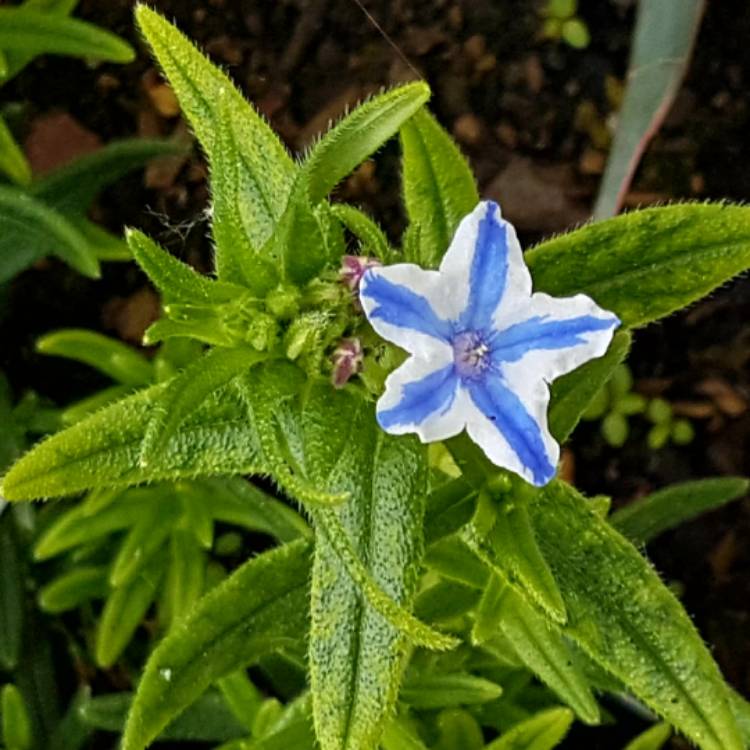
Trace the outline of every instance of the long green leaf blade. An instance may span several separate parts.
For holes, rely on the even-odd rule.
[[[570,616],[563,632],[579,645],[588,656],[623,683],[633,694],[704,750],[742,750],[743,746],[729,704],[728,691],[709,652],[679,603],[648,564],[629,543],[588,507],[586,501],[566,484],[556,481],[537,493],[530,509],[538,541],[562,592]]]
[[[0,115],[0,171],[6,175],[14,182],[23,186],[28,185],[31,181],[31,168],[23,152],[13,136],[4,119]]]
[[[129,44],[110,32],[80,20],[68,18],[63,15],[46,13],[21,7],[17,8],[0,8],[0,49],[31,54],[59,54],[95,58],[108,61],[124,63],[131,62],[135,57],[135,52]]]
[[[213,398],[187,419],[164,448],[159,463],[147,469],[139,465],[140,448],[148,424],[164,393],[164,385],[159,385],[140,392],[103,409],[69,428],[43,441],[18,461],[3,478],[2,493],[7,500],[24,500],[67,495],[98,487],[120,487],[146,482],[187,477],[245,474],[264,471],[257,434],[245,416],[242,404],[229,389]]]
[[[642,210],[590,225],[544,242],[525,254],[537,289],[556,296],[566,296],[581,292],[588,294],[601,306],[617,314],[625,327],[638,327],[663,317],[699,299],[750,266],[750,207],[722,204],[681,204]]]
[[[403,154],[403,172],[404,196],[407,212],[411,225],[418,228],[418,252],[413,258],[407,254],[406,259],[427,267],[436,267],[448,247],[461,219],[473,210],[479,199],[474,177],[465,159],[452,139],[424,108],[401,128],[401,142]]]
[[[93,278],[99,277],[99,263],[84,236],[60,214],[20,189],[6,186],[0,186],[0,268],[0,282],[7,280],[37,260],[48,255],[56,255],[84,275]]]
[[[326,197],[338,182],[394,135],[405,122],[417,112],[430,96],[429,87],[423,81],[404,85],[382,94],[359,106],[324,135],[311,149],[302,165],[299,178],[306,189],[308,199],[314,205]]]
[[[561,742],[567,733],[573,721],[574,716],[570,710],[562,708],[552,708],[541,712],[513,727],[499,738],[487,745],[486,750],[551,750]]]
[[[213,167],[221,131],[221,113],[219,104],[225,97],[235,131],[242,172],[244,225],[249,232],[249,240],[257,250],[264,246],[286,206],[296,171],[294,163],[277,137],[260,116],[236,89],[228,77],[212,64],[173,26],[145,5],[137,5],[135,18],[154,52]]]
[[[154,651],[148,661],[129,715],[122,742],[122,750],[142,750],[152,742],[170,721],[194,701],[216,680],[299,638],[305,632],[307,612],[306,601],[311,552],[306,542],[299,541],[258,556],[247,562],[199,602],[195,609],[169,633]]]
[[[738,477],[722,477],[722,478],[699,480],[670,486],[631,503],[614,513],[609,520],[615,528],[636,544],[645,544],[660,534],[696,517],[705,512],[719,507],[746,494],[750,486],[750,480]]]

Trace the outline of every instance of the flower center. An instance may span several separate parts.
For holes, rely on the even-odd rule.
[[[487,369],[490,363],[490,350],[483,337],[478,331],[465,331],[458,334],[453,338],[452,343],[455,364],[458,375],[463,378],[478,378]]]

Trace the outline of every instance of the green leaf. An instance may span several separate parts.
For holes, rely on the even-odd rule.
[[[31,182],[31,169],[27,160],[22,150],[14,138],[4,119],[0,115],[0,171],[9,177],[11,180],[19,185],[26,186]]]
[[[179,153],[185,150],[184,146],[167,140],[133,138],[112,142],[92,153],[80,157],[34,182],[29,192],[36,198],[64,213],[84,215],[97,194],[105,187],[157,157]]]
[[[470,521],[474,514],[476,505],[477,491],[462,476],[443,485],[428,495],[424,529],[425,543],[428,544],[454,533],[460,529]]]
[[[12,527],[13,523],[10,514],[6,512],[0,515],[0,668],[7,671],[15,670],[20,658],[24,621],[24,598],[22,561]]]
[[[105,568],[97,566],[80,566],[58,577],[41,589],[38,595],[39,606],[43,611],[53,614],[57,614],[75,609],[84,603],[92,599],[104,598],[109,591],[107,572]]]
[[[395,717],[389,721],[384,730],[381,740],[380,747],[384,750],[427,750],[427,746],[423,743],[412,727],[405,721],[399,717]]]
[[[173,502],[154,502],[144,508],[140,516],[125,536],[113,561],[109,577],[111,587],[116,588],[129,584],[143,568],[163,547],[178,516],[178,505]]]
[[[231,106],[233,100],[228,89],[220,91],[217,104],[219,115],[216,125],[216,145],[211,163],[212,219],[212,231],[215,247],[214,261],[218,278],[245,285],[258,295],[266,294],[278,281],[278,273],[273,262],[273,258],[261,253],[262,247],[255,246],[252,239],[257,233],[254,225],[261,208],[248,206],[248,197],[260,199],[254,183],[256,176],[246,168],[241,159],[241,146],[237,139],[236,127]],[[273,221],[277,218],[281,211],[273,211]]]
[[[568,485],[555,481],[536,494],[529,508],[538,542],[563,595],[570,620],[563,630],[593,661],[623,683],[629,691],[704,750],[741,750],[742,744],[728,701],[728,693],[713,659],[680,604],[651,567],[626,540],[589,508],[587,502]]]
[[[383,231],[373,220],[362,211],[353,206],[341,203],[331,205],[330,211],[359,241],[364,255],[376,257],[386,264],[394,262],[396,258],[396,254]]]
[[[92,278],[99,277],[99,264],[84,236],[61,215],[19,188],[0,186],[0,282],[7,280],[39,259],[48,255],[56,255],[82,274]]]
[[[120,236],[112,233],[84,217],[72,215],[68,217],[70,221],[86,239],[92,251],[99,261],[119,262],[132,260],[132,255],[125,240]]]
[[[199,742],[220,742],[243,736],[245,728],[233,715],[222,696],[216,690],[210,690],[200,697],[170,723],[159,736],[160,740]],[[123,728],[133,697],[131,693],[121,692],[90,697],[80,706],[79,713],[84,723],[91,728],[119,734]]]
[[[572,372],[556,380],[551,387],[551,400],[548,417],[550,430],[555,439],[562,443],[566,440],[603,387],[607,384],[614,371],[627,355],[631,342],[631,336],[626,330],[616,333],[606,354],[583,365]]]
[[[148,661],[129,715],[122,742],[122,750],[144,750],[171,721],[194,701],[216,680],[301,637],[307,626],[307,588],[311,553],[306,542],[298,541],[251,559],[202,599],[186,618],[176,625],[152,653]]]
[[[458,748],[465,750],[483,750],[485,744],[482,730],[478,722],[469,711],[461,709],[449,709],[439,712],[436,723],[440,735],[438,743],[434,746],[436,750],[454,750]]]
[[[122,342],[95,332],[83,329],[64,329],[44,335],[36,341],[36,350],[43,354],[63,357],[81,362],[98,370],[114,380],[129,386],[142,386],[150,384],[154,377],[152,365],[144,356]]]
[[[257,433],[246,417],[242,403],[231,390],[218,393],[187,419],[165,446],[158,463],[148,469],[139,465],[140,447],[148,424],[164,393],[164,385],[157,385],[117,402],[40,443],[17,462],[4,477],[1,492],[7,500],[23,500],[72,494],[97,487],[122,487],[147,481],[170,480],[186,477],[244,474],[264,471]]]
[[[198,273],[188,265],[178,260],[138,230],[128,229],[126,233],[126,239],[136,261],[167,301],[181,302],[197,305],[219,304],[236,298],[238,292],[242,292],[241,287],[215,281]]]
[[[624,750],[660,750],[672,734],[672,728],[667,724],[657,724],[641,734],[628,743]]]
[[[497,684],[487,679],[467,673],[446,673],[442,674],[422,675],[406,679],[401,689],[399,699],[416,709],[433,709],[485,703],[498,699],[502,694],[502,688]]]
[[[126,583],[114,589],[106,601],[98,624],[95,651],[95,660],[100,667],[109,668],[115,663],[129,642],[156,597],[157,591],[164,574],[165,555],[158,554],[133,578]]]
[[[32,732],[29,714],[20,691],[12,683],[3,687],[0,693],[0,712],[2,716],[2,737],[4,745],[7,750],[30,750],[32,743]]]
[[[268,356],[248,348],[216,348],[211,350],[166,384],[158,403],[147,425],[142,444],[139,460],[142,468],[158,462],[162,452],[191,414],[195,413],[213,395]]]
[[[425,82],[414,82],[395,88],[357,107],[313,145],[302,165],[299,179],[303,182],[308,198],[313,205],[324,199],[342,179],[397,132],[402,125],[412,117],[429,98],[430,90]]]
[[[452,139],[427,110],[422,109],[401,128],[401,142],[403,154],[403,170],[404,198],[410,225],[418,227],[418,254],[405,253],[406,260],[417,263],[425,267],[436,267],[446,251],[461,219],[474,209],[479,199],[474,177],[466,161]]]
[[[533,276],[535,288],[555,296],[566,296],[581,292],[588,294],[602,307],[615,313],[628,328],[641,326],[665,316],[699,299],[750,266],[750,207],[724,204],[680,204],[637,211],[612,219],[592,224],[544,242],[526,253],[526,260]]]
[[[574,715],[569,709],[561,708],[553,708],[540,712],[513,727],[499,738],[488,744],[485,750],[550,750],[558,745],[566,735],[574,719]]]
[[[205,554],[192,533],[181,529],[172,530],[170,541],[170,558],[163,598],[167,615],[166,620],[172,624],[178,622],[192,609],[203,593],[205,584],[206,562]],[[160,615],[165,614],[160,608]]]
[[[310,643],[310,676],[316,732],[323,750],[350,750],[375,746],[396,699],[407,646],[405,635],[391,622],[402,615],[383,617],[383,601],[373,607],[373,591],[363,594],[364,576],[401,613],[408,613],[417,582],[422,549],[421,533],[427,477],[425,449],[414,439],[389,437],[378,428],[370,405],[349,392],[333,392],[327,384],[315,388],[304,401],[297,430],[287,430],[289,449],[299,445],[301,468],[311,483],[351,494],[348,502],[335,510],[314,512],[317,534],[312,589],[312,621]],[[344,564],[342,557],[355,557]]]
[[[269,534],[281,542],[290,542],[301,537],[312,539],[312,530],[299,513],[244,479],[228,477],[217,480],[206,480],[191,487],[199,494],[203,494],[212,515],[216,520]]]
[[[286,206],[296,171],[295,164],[277,137],[261,117],[236,89],[227,76],[211,63],[173,26],[145,5],[139,4],[135,12],[137,21],[167,77],[185,113],[208,156],[212,169],[216,169],[215,161],[222,131],[222,108],[226,108],[234,129],[234,141],[238,148],[236,158],[240,163],[243,200],[240,209],[243,214],[243,226],[248,230],[250,242],[256,250],[262,248],[272,233]]]
[[[263,694],[253,683],[249,678],[245,670],[241,669],[234,672],[229,675],[218,680],[217,684],[226,702],[230,707],[234,715],[251,734],[257,715],[263,704]]]
[[[488,492],[481,493],[476,516],[467,537],[485,561],[502,575],[516,581],[528,597],[544,610],[548,617],[561,624],[566,621],[565,604],[548,564],[538,545],[528,512],[527,507],[532,491],[530,486],[521,480],[513,481],[513,494],[503,494],[495,500]]]
[[[518,592],[497,574],[493,574],[488,582],[476,611],[471,640],[480,645],[503,633],[523,663],[546,684],[587,724],[596,724],[599,720],[599,709],[586,678],[576,664],[571,650],[557,627],[541,614]]]
[[[627,84],[616,131],[594,211],[595,218],[601,219],[617,213],[627,192],[641,157],[669,111],[687,70],[705,6],[705,0],[641,0],[638,5],[638,13],[627,77]]]
[[[131,62],[135,57],[135,52],[129,44],[110,32],[83,21],[68,18],[63,15],[46,13],[21,7],[0,7],[0,49],[27,54],[59,54],[94,58],[107,61],[123,63]]]
[[[610,523],[624,535],[636,544],[645,544],[664,532],[696,517],[707,511],[717,508],[733,500],[746,495],[750,486],[750,480],[738,477],[724,477],[720,478],[700,480],[674,485],[632,502],[610,516]]]

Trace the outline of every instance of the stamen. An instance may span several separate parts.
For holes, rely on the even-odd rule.
[[[482,335],[476,331],[464,331],[454,337],[452,342],[456,371],[461,378],[475,379],[481,376],[488,367],[490,362],[489,355],[490,350]]]

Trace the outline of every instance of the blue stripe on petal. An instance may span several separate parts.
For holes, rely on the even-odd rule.
[[[517,361],[527,353],[534,350],[549,350],[569,348],[586,343],[585,335],[599,331],[609,330],[620,323],[616,317],[599,318],[594,316],[587,315],[563,320],[550,319],[546,316],[536,316],[502,330],[494,332],[489,343],[493,361],[497,363]]]
[[[420,424],[438,412],[442,414],[452,405],[458,384],[458,380],[452,364],[439,370],[433,372],[421,379],[407,384],[403,388],[401,400],[397,405],[386,410],[377,412],[377,421],[384,430],[394,427]]]
[[[480,220],[471,263],[469,299],[466,308],[461,316],[461,324],[466,329],[478,330],[486,327],[491,323],[492,317],[504,293],[508,268],[508,248],[506,222],[497,219],[498,207],[494,202],[486,201],[486,215]]]
[[[366,272],[360,296],[373,300],[377,305],[367,316],[371,319],[380,319],[389,324],[402,328],[411,329],[447,342],[453,333],[452,325],[438,316],[434,311],[427,299],[404,286],[387,280],[382,274],[375,272]]]
[[[476,406],[494,425],[516,454],[524,467],[532,474],[534,484],[541,486],[550,481],[555,475],[556,468],[549,460],[542,436],[541,427],[528,412],[522,402],[504,383],[499,375],[493,374],[481,380],[469,381],[464,384]]]

